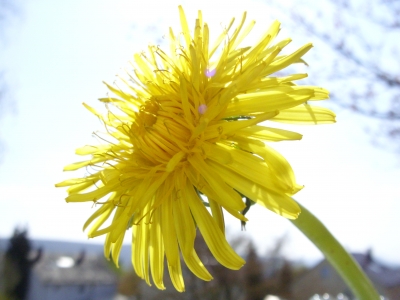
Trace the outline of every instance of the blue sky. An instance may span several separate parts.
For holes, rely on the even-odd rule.
[[[256,39],[273,19],[285,20],[285,15],[259,1],[145,1],[78,0],[62,1],[38,0],[24,3],[19,24],[14,23],[8,32],[8,43],[1,51],[0,62],[7,71],[8,80],[17,108],[16,112],[7,114],[0,122],[1,127],[0,136],[5,146],[0,165],[0,200],[2,205],[0,223],[0,237],[8,237],[16,225],[29,225],[30,237],[82,241],[88,240],[80,228],[93,210],[91,204],[65,204],[66,190],[53,188],[55,183],[73,176],[62,172],[63,166],[80,159],[73,154],[75,149],[86,144],[97,143],[90,133],[103,127],[82,105],[82,101],[96,107],[101,106],[96,99],[106,94],[102,80],[112,83],[114,77],[134,54],[146,48],[149,43],[164,45],[163,36],[171,25],[177,29],[178,19],[177,5],[183,4],[191,27],[198,9],[202,9],[204,18],[210,25],[212,33],[216,35],[232,16],[240,17],[243,10],[248,10],[248,20],[255,19],[257,23],[253,35]],[[299,183],[306,186],[295,198],[317,215],[349,251],[366,251],[369,247],[380,260],[400,265],[398,233],[400,204],[399,197],[400,160],[396,155],[384,149],[372,145],[373,138],[364,129],[374,125],[374,121],[340,109],[332,104],[325,103],[336,111],[338,123],[334,125],[314,126],[286,126],[305,135],[302,141],[272,144],[275,148],[282,152],[293,166]],[[262,253],[285,233],[288,239],[285,252],[290,258],[311,260],[321,257],[318,251],[287,221],[260,207],[253,207],[248,214],[250,221],[245,232],[240,232],[240,223],[228,218],[228,236],[252,236]],[[279,39],[291,36],[297,46],[313,40],[309,36],[293,35],[283,22]],[[302,72],[308,72],[312,83],[319,86],[317,70],[321,69],[321,61],[312,61],[310,55],[309,68],[304,67]],[[317,42],[311,51],[317,52],[322,49]],[[90,242],[103,242],[102,236]],[[285,4],[290,7],[290,0]]]

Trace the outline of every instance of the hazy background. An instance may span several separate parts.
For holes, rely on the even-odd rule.
[[[399,219],[400,203],[400,167],[397,129],[400,86],[398,51],[396,44],[400,37],[397,23],[392,23],[380,1],[363,2],[363,9],[356,8],[360,1],[351,1],[347,4],[322,1],[320,7],[311,1],[167,1],[85,0],[56,1],[46,0],[21,0],[14,2],[16,9],[7,10],[8,19],[1,19],[0,76],[1,105],[0,136],[2,148],[0,162],[0,237],[10,237],[15,226],[28,226],[31,238],[88,241],[81,226],[94,210],[90,203],[65,204],[65,189],[56,189],[53,184],[78,175],[61,171],[65,165],[81,159],[73,153],[77,147],[97,142],[90,134],[103,125],[82,106],[83,101],[96,108],[101,106],[96,99],[105,96],[106,90],[101,81],[113,82],[114,77],[135,53],[146,49],[148,44],[165,45],[164,35],[172,25],[178,31],[178,5],[183,4],[191,29],[198,9],[203,10],[203,18],[210,25],[212,37],[218,35],[233,16],[239,18],[244,10],[248,10],[248,20],[256,19],[257,23],[249,40],[258,38],[274,19],[281,20],[283,28],[277,40],[289,37],[293,38],[293,49],[311,41],[315,46],[305,58],[310,66],[300,66],[295,69],[310,74],[307,83],[324,86],[332,92],[333,101],[317,103],[332,108],[337,114],[337,124],[318,126],[287,126],[292,130],[305,134],[302,141],[274,143],[274,147],[283,153],[293,166],[299,183],[306,186],[295,198],[318,216],[349,251],[364,252],[371,248],[378,259],[391,264],[400,264]],[[239,235],[252,236],[261,255],[282,236],[286,236],[287,242],[284,251],[288,258],[312,261],[322,257],[316,248],[286,220],[260,207],[254,206],[248,214],[249,220],[246,232],[241,232],[239,221],[227,218],[228,237],[234,238]],[[101,244],[103,236],[88,242]]]

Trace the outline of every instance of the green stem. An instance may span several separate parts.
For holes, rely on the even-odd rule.
[[[326,258],[347,284],[357,298],[361,300],[379,300],[380,296],[369,279],[355,260],[343,247],[328,230],[314,215],[301,205],[299,204],[301,208],[301,213],[298,219],[290,221],[324,254]]]

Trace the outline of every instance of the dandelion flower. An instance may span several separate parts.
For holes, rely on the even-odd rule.
[[[301,209],[291,197],[303,187],[296,183],[293,171],[286,159],[266,143],[274,141],[299,140],[301,135],[294,132],[265,126],[273,121],[302,124],[318,124],[335,122],[335,116],[330,110],[309,105],[308,101],[328,99],[328,93],[325,89],[313,86],[298,86],[294,82],[308,76],[302,73],[278,77],[276,73],[292,64],[303,62],[302,57],[313,45],[307,44],[290,54],[281,54],[282,49],[289,43],[290,39],[272,43],[279,31],[280,24],[276,20],[254,46],[241,46],[242,41],[251,30],[255,21],[245,26],[246,12],[236,28],[232,30],[234,18],[213,45],[209,41],[209,29],[200,11],[192,33],[189,29],[183,9],[179,7],[181,29],[177,35],[170,29],[169,34],[170,50],[168,54],[158,46],[149,46],[148,51],[134,55],[132,63],[133,70],[118,78],[118,84],[107,86],[113,95],[99,100],[106,103],[107,112],[103,114],[84,104],[95,115],[105,124],[104,145],[85,146],[76,150],[77,155],[90,155],[86,160],[66,166],[64,170],[68,171],[86,168],[90,173],[84,177],[63,181],[55,186],[68,186],[67,202],[92,202],[100,207],[84,224],[90,238],[106,234],[104,253],[118,264],[118,257],[127,228],[132,228],[132,262],[136,273],[150,285],[150,278],[159,289],[164,289],[163,276],[165,258],[172,283],[178,291],[185,291],[181,268],[181,257],[190,270],[201,279],[209,281],[212,277],[199,258],[194,247],[195,236],[198,229],[216,260],[227,268],[240,269],[245,262],[229,245],[224,236],[224,213],[228,213],[242,221],[247,221],[243,214],[245,197],[286,218],[296,219]]]

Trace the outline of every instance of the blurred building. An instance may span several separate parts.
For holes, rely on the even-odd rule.
[[[94,254],[86,254],[82,252],[77,256],[72,256],[54,253],[44,254],[39,262],[33,267],[30,282],[28,293],[27,300],[46,300],[63,299],[86,300],[109,300],[113,298],[116,292],[118,277],[106,260],[101,256]]]
[[[342,294],[352,297],[352,293],[339,275],[331,266],[327,260],[323,260],[313,268],[293,280],[291,288],[293,300],[298,300],[309,299],[315,294],[321,294],[328,293],[333,295]],[[363,269],[381,295],[386,297],[391,300],[400,300],[400,268],[389,268],[374,260],[369,250],[366,254],[352,254],[355,259]]]
[[[0,300],[3,294],[6,299],[21,300],[50,300],[63,299],[86,300],[112,300],[117,293],[117,287],[119,278],[114,266],[104,258],[101,245],[93,245],[89,247],[84,244],[49,241],[33,241],[33,247],[23,247],[30,250],[28,254],[23,251],[15,251],[15,242],[11,243],[15,237],[9,240],[0,239]],[[19,243],[16,245],[31,245],[30,240],[25,243]],[[25,265],[20,266],[20,261],[26,261]],[[24,276],[28,267],[29,274]],[[23,259],[18,258],[23,252]],[[10,255],[9,252],[17,254]]]

